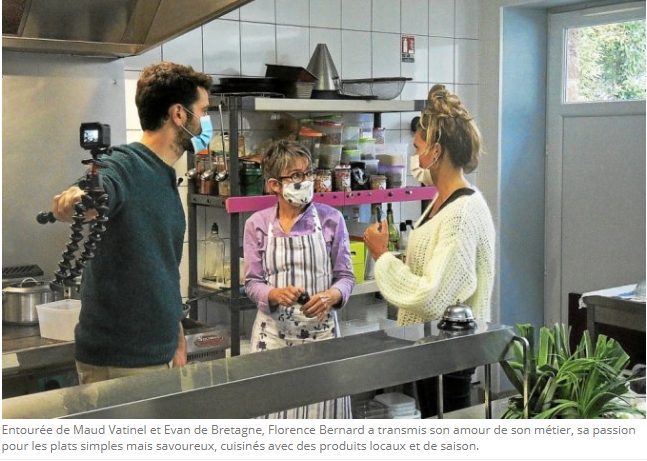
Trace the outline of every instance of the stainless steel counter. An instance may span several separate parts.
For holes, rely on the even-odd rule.
[[[28,326],[21,325],[17,326],[2,324],[2,373],[4,377],[46,368],[55,368],[67,366],[74,367],[74,343],[49,339],[41,337],[38,325]]]
[[[503,359],[509,344],[514,335],[511,327],[490,324],[481,326],[472,332],[448,334],[437,329],[435,323],[394,328],[289,348],[187,365],[186,367],[6,399],[3,403],[3,418],[247,418],[336,397],[382,388],[467,368],[494,363]]]

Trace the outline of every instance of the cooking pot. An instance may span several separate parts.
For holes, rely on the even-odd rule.
[[[27,278],[20,282],[12,284],[2,290],[2,300],[3,304],[2,317],[3,323],[22,325],[30,325],[38,323],[38,318],[36,305],[52,302],[57,298],[47,282],[36,281],[34,278]]]

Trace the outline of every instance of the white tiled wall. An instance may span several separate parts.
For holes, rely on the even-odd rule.
[[[190,65],[215,77],[244,75],[249,76],[264,76],[266,63],[273,63],[307,67],[310,56],[318,43],[326,43],[342,79],[406,76],[414,79],[407,83],[400,97],[404,99],[425,99],[431,84],[443,83],[460,95],[475,114],[478,97],[479,2],[471,0],[256,0],[239,9],[138,56],[125,59],[126,96],[128,141],[137,140],[141,133],[134,102],[135,84],[139,71],[147,65],[162,59]],[[410,142],[409,123],[415,113],[382,115],[382,125],[387,128],[387,142]],[[415,63],[400,63],[400,34],[414,35],[416,39]],[[200,235],[201,239],[215,218],[212,210],[202,210]],[[418,204],[407,204],[397,210],[404,214],[416,214]],[[178,174],[184,174],[185,158],[178,161]],[[188,294],[187,277],[183,277],[183,297]],[[186,275],[186,264],[182,264],[182,274]],[[220,123],[214,117],[214,126]]]

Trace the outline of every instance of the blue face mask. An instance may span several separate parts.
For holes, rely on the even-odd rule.
[[[213,128],[210,116],[209,115],[205,115],[200,118],[201,131],[200,134],[196,136],[183,126],[182,127],[186,132],[192,135],[191,142],[193,146],[194,154],[208,148],[213,132]],[[188,109],[186,107],[185,110],[194,116],[196,115]]]

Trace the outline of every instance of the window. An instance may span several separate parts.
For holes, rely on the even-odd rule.
[[[566,76],[565,101],[571,103],[611,101],[645,100],[645,62],[646,56],[645,19],[638,19],[568,29],[566,33]]]

